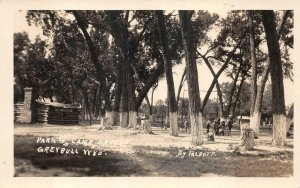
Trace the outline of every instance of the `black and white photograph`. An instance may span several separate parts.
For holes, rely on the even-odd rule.
[[[224,178],[233,178],[231,183],[240,178],[273,178],[284,182],[288,177],[293,183],[295,176],[295,154],[296,144],[294,135],[294,103],[299,93],[295,87],[297,73],[295,70],[297,53],[294,47],[296,12],[297,7],[274,8],[270,7],[252,8],[230,6],[223,2],[225,8],[211,9],[202,7],[196,3],[194,8],[177,7],[135,8],[117,7],[71,8],[40,8],[27,6],[11,10],[13,16],[8,50],[12,51],[11,66],[11,92],[5,95],[10,95],[10,132],[12,175],[14,180],[38,177],[59,177],[134,178],[192,178],[187,181],[206,179],[217,180]]]

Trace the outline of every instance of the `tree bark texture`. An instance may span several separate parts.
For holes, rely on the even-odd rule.
[[[162,47],[164,63],[166,77],[168,88],[169,109],[170,119],[171,135],[174,136],[178,136],[178,132],[177,113],[177,106],[175,92],[173,77],[172,72],[172,65],[169,50],[168,43],[167,41],[168,37],[166,32],[165,19],[163,13],[163,11],[155,11],[157,17],[161,43]]]
[[[129,50],[129,45],[128,47],[129,40],[127,24],[128,20],[129,11],[126,11],[125,18],[120,23],[120,18],[116,18],[120,15],[116,16],[114,11],[107,11],[108,21],[110,29],[110,32],[121,53],[122,57],[122,61],[123,65],[122,69],[123,77],[122,82],[124,82],[127,84],[123,84],[122,95],[123,96],[127,95],[128,102],[127,100],[128,107],[127,110],[124,105],[122,108],[122,114],[126,109],[126,114],[128,111],[130,116],[129,121],[127,126],[136,128],[137,124],[136,117],[137,113],[136,104],[135,87],[133,75],[133,72],[130,67]],[[123,127],[126,122],[121,122]],[[120,118],[124,121],[125,121],[125,118]],[[127,92],[127,94],[123,94],[123,92]]]
[[[193,13],[192,11],[179,11],[181,30],[183,45],[185,53],[186,65],[186,73],[188,86],[189,104],[189,109],[191,129],[191,139],[192,145],[203,145],[203,125],[201,109],[200,93],[198,83],[198,75],[196,61],[196,49],[193,43],[193,36],[191,24],[191,17]]]
[[[250,10],[248,12],[248,18],[249,38],[250,47],[251,61],[252,72],[251,79],[251,92],[250,111],[250,128],[254,130],[254,134],[255,138],[258,138],[260,123],[260,121],[258,121],[258,118],[261,118],[261,113],[255,111],[255,107],[257,94],[257,64],[255,50],[255,42],[254,44],[255,38],[253,22],[253,12],[254,11]]]
[[[128,108],[128,99],[127,82],[127,78],[126,74],[127,74],[126,70],[125,63],[122,63],[122,85],[121,100],[121,104],[120,121],[120,126],[124,128],[128,126],[128,117],[129,113]]]
[[[256,115],[254,115],[250,120],[250,124],[255,124],[255,123],[260,126],[261,118],[260,120],[261,114],[261,108],[262,104],[263,96],[265,85],[267,81],[270,70],[270,60],[268,56],[268,58],[265,67],[265,68],[261,77],[261,80],[257,90],[257,94],[255,104],[254,110],[254,114],[258,114]],[[279,25],[278,32],[277,30],[278,36],[278,41],[279,39],[281,34],[285,23],[289,13],[289,11],[285,11],[283,15],[283,17]]]
[[[257,93],[257,64],[255,50],[255,42],[254,44],[255,39],[253,21],[253,12],[254,11],[250,10],[248,12],[248,22],[249,34],[249,38],[250,48],[252,73],[251,78],[251,97],[250,112],[250,116],[252,116],[254,111],[255,106],[255,102]],[[251,125],[250,126],[251,128]]]
[[[282,67],[278,37],[277,31],[276,30],[275,15],[273,11],[266,10],[262,12],[263,23],[265,30],[266,36],[269,55],[270,63],[270,67],[272,86],[272,100],[273,122],[273,139],[272,143],[277,146],[281,146],[285,144],[286,132],[285,108],[284,91],[283,80]]]
[[[137,128],[137,114],[136,103],[135,88],[134,83],[134,79],[132,74],[128,74],[128,78],[127,76],[128,82],[127,84],[128,88],[128,96],[129,100],[128,102],[129,118],[128,127],[133,128]]]
[[[113,125],[116,126],[120,125],[119,117],[120,107],[121,98],[122,92],[122,77],[123,79],[122,72],[122,64],[120,61],[118,64],[118,71],[116,76],[116,80],[115,97],[113,107],[112,117],[113,119]]]

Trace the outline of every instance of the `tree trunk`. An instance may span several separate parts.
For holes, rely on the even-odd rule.
[[[218,100],[218,105],[219,117],[223,118],[224,114],[223,100],[222,96],[222,92],[220,88],[219,82],[217,82],[216,85],[218,96],[219,102]]]
[[[92,105],[93,103],[92,108],[92,113],[94,114],[94,118],[96,116],[96,112],[97,102],[97,96],[99,88],[99,86],[96,86],[98,87],[94,90],[93,97]]]
[[[148,96],[146,96],[145,99],[146,103],[148,107],[149,113],[150,114],[151,109],[151,105],[152,105],[150,101],[149,100]]]
[[[250,117],[250,126],[251,126],[253,130],[257,132],[257,136],[256,134],[257,137],[259,133],[259,128],[261,121],[261,109],[263,97],[265,85],[267,81],[270,68],[269,63],[269,61],[267,61],[267,64],[265,69],[262,75],[260,83],[258,89],[255,104],[253,115],[253,116]]]
[[[185,68],[181,78],[180,84],[178,89],[177,98],[177,107],[179,104],[180,94],[183,86],[184,84],[185,79],[186,75],[186,68]]]
[[[266,36],[269,55],[272,86],[272,100],[273,122],[273,138],[272,143],[277,146],[282,146],[285,144],[286,134],[286,125],[285,110],[284,89],[283,82],[282,65],[281,61],[279,44],[277,31],[276,30],[275,16],[273,11],[262,11],[263,24],[265,29]]]
[[[167,111],[165,115],[166,116],[165,119],[165,124],[169,124],[170,116],[169,117],[170,111],[170,107],[169,109],[170,103],[169,105],[169,100],[167,97],[167,110],[166,108]],[[164,107],[165,106],[161,107],[164,108]]]
[[[81,30],[82,32],[86,42],[91,56],[91,60],[96,70],[97,74],[97,78],[100,83],[100,87],[103,91],[100,92],[104,92],[105,87],[104,89],[102,86],[104,86],[105,82],[104,72],[103,69],[102,65],[99,61],[98,58],[98,54],[95,46],[88,32],[86,27],[86,23],[84,19],[80,14],[79,11],[74,10],[70,11],[72,12],[76,20],[78,26]]]
[[[232,111],[231,112],[231,113],[233,117],[235,116],[235,112],[238,100],[239,100],[240,95],[242,87],[246,78],[244,77],[246,76],[242,77],[239,87],[237,92],[235,101],[233,107]]]
[[[122,61],[122,87],[121,100],[121,104],[120,121],[120,126],[124,128],[128,126],[128,114],[129,116],[128,109],[128,100],[127,83],[127,74],[124,61],[123,63]]]
[[[127,84],[123,84],[122,91],[123,103],[122,111],[120,119],[121,119],[121,126],[124,127],[126,123],[128,125],[125,127],[130,127],[137,128],[137,111],[136,104],[135,87],[133,75],[133,72],[130,67],[129,46],[129,37],[127,25],[129,16],[129,12],[127,9],[124,19],[120,22],[113,11],[107,11],[107,18],[110,29],[111,34],[113,37],[115,42],[119,49],[121,53],[122,61],[123,64],[122,69],[123,75],[121,80]],[[126,104],[127,102],[127,109],[125,109]],[[126,120],[130,120],[127,123]],[[129,114],[129,119],[127,118]],[[126,98],[126,103],[125,101]]]
[[[241,69],[241,64],[238,69],[238,71],[235,78],[234,77],[233,85],[231,89],[230,94],[228,105],[228,107],[227,107],[225,115],[228,116],[229,116],[232,109],[231,109],[233,97],[235,93],[237,81],[239,77],[240,72],[242,68]]]
[[[270,61],[269,57],[268,57],[263,74],[262,73],[260,84],[259,84],[256,98],[254,111],[253,116],[250,120],[250,125],[252,121],[253,123],[254,124],[260,125],[261,119],[261,108],[262,104],[263,96],[265,85],[267,81],[270,70]],[[278,41],[279,39],[281,34],[285,23],[289,13],[289,11],[285,11],[283,15],[283,17],[279,26],[278,33]]]
[[[129,70],[129,66],[127,70],[128,70],[129,74],[127,74],[128,82],[127,81],[128,93],[128,106],[129,116],[128,127],[136,129],[137,127],[137,117],[136,100],[135,91],[134,80],[132,71]],[[130,64],[130,62],[127,63]]]
[[[192,145],[203,145],[203,126],[201,108],[200,93],[198,83],[198,75],[196,61],[196,49],[193,43],[193,35],[190,21],[193,11],[179,11],[181,30],[182,37],[185,54],[186,63],[187,81],[188,85],[189,105],[189,109],[191,129]]]
[[[224,113],[223,103],[222,92],[217,78],[216,82],[216,86],[219,102],[218,100],[218,105],[219,117],[223,118]],[[204,56],[198,51],[196,52],[199,54],[206,64],[210,71],[214,78],[215,76],[216,78],[216,74],[211,65],[208,59]]]
[[[113,119],[112,106],[110,98],[110,88],[112,84],[107,84],[106,83],[107,87],[104,91],[106,91],[102,94],[104,94],[103,99],[104,97],[105,105],[104,107],[105,111],[106,125],[106,127],[112,126],[113,124]],[[103,118],[104,118],[104,114],[100,117]]]
[[[171,135],[174,136],[178,136],[178,131],[177,112],[177,105],[176,101],[174,84],[173,80],[172,69],[172,65],[170,57],[169,49],[167,39],[168,39],[166,31],[165,21],[163,13],[163,11],[156,11],[156,14],[158,22],[160,37],[160,39],[162,47],[164,63],[166,78],[167,79],[168,91],[169,106],[170,124]]]
[[[106,116],[105,116],[107,119],[107,126],[109,126],[109,127],[113,125],[113,115],[112,111],[108,110],[110,111],[106,111]]]
[[[251,85],[251,93],[250,112],[250,128],[254,130],[254,134],[255,138],[258,138],[260,123],[260,121],[258,121],[258,118],[261,118],[261,113],[255,112],[255,107],[257,92],[257,66],[255,50],[255,42],[254,44],[255,38],[253,22],[253,11],[249,10],[248,13],[248,18],[249,38],[250,45],[251,63],[252,68]]]
[[[84,100],[88,115],[88,117],[90,125],[92,125],[92,118],[90,106],[88,96],[87,90],[83,87],[81,87],[82,92],[84,97]]]
[[[250,45],[251,63],[252,68],[251,83],[251,95],[250,112],[250,116],[252,116],[254,111],[255,106],[255,102],[257,93],[257,66],[255,50],[255,42],[254,44],[255,39],[253,21],[253,12],[254,11],[250,10],[248,12],[248,17],[249,39]],[[250,126],[251,128],[251,124],[250,122]]]
[[[201,110],[203,112],[207,103],[209,99],[209,97],[216,83],[218,78],[221,74],[227,67],[232,57],[232,54],[234,54],[236,50],[240,45],[243,39],[244,39],[244,35],[246,33],[243,33],[243,35],[242,35],[240,40],[236,45],[228,54],[228,56],[226,60],[220,69],[217,73],[212,82],[209,88],[203,101],[203,104]]]
[[[137,97],[136,103],[137,107],[137,109],[139,108],[142,102],[149,91],[154,84],[158,82],[158,78],[164,73],[164,63],[163,59],[159,59],[159,63],[156,70],[153,73],[150,77],[149,79],[142,89],[140,91]]]
[[[141,120],[141,124],[142,130],[141,132],[144,134],[153,134],[151,126],[151,120]]]
[[[118,68],[118,72],[116,78],[116,83],[115,96],[113,109],[112,116],[113,122],[113,126],[119,126],[120,124],[119,117],[120,119],[120,113],[119,115],[120,109],[120,104],[122,92],[122,77],[123,79],[122,70],[122,63],[119,62]]]
[[[152,124],[153,120],[153,116],[152,113],[153,115],[152,111],[153,99],[153,91],[154,91],[152,88],[152,94],[151,103],[149,100],[148,96],[145,97],[146,102],[148,106],[149,112],[149,119]]]
[[[153,103],[153,95],[154,89],[152,89],[152,91],[151,102],[150,102],[148,97],[146,95],[145,99],[149,109],[149,120],[152,125],[153,121],[153,113],[152,109]]]
[[[149,112],[150,116],[152,116],[153,112],[153,102],[154,92],[156,88],[157,87],[153,87],[152,90],[151,96],[151,100]]]
[[[108,111],[107,110],[106,115],[105,117],[101,117],[99,130],[112,130],[112,111]]]

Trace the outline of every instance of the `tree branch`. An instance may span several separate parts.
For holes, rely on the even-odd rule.
[[[220,106],[221,112],[221,117],[224,113],[223,104],[222,96],[222,93],[220,87],[220,85],[217,78],[216,85],[216,86],[218,94]],[[200,56],[204,61],[208,67],[210,71],[214,78],[215,77],[216,77],[215,71],[213,69],[210,63],[209,64],[208,56],[207,58],[203,55],[197,50],[196,49],[197,54],[201,55]]]
[[[218,72],[217,73],[213,80],[205,97],[203,101],[203,103],[201,111],[203,112],[208,101],[210,95],[213,89],[215,84],[216,84],[218,78],[221,74],[227,67],[231,59],[233,54],[234,54],[236,50],[240,45],[245,36],[246,32],[247,31],[244,31],[239,42],[237,44],[230,52],[228,52],[227,58],[225,62]]]
[[[180,96],[180,94],[185,80],[186,76],[186,68],[185,66],[184,71],[182,75],[179,87],[177,97],[177,107],[179,102]]]
[[[86,29],[84,19],[79,15],[78,11],[74,10],[72,12],[76,20],[78,25],[82,32],[86,40],[87,46],[88,44],[89,51],[91,55],[92,61],[95,67],[97,72],[97,76],[99,80],[101,85],[104,86],[105,83],[104,72],[102,67],[98,60],[98,56],[96,51],[96,47],[95,47],[93,42],[89,34]]]
[[[153,73],[148,80],[148,81],[145,85],[141,90],[138,95],[137,100],[137,108],[139,107],[144,99],[148,92],[155,82],[157,82],[160,76],[163,75],[164,71],[164,62],[161,56],[159,59],[159,63],[156,69]]]

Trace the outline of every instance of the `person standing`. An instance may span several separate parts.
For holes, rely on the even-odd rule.
[[[220,134],[219,133],[218,129],[219,123],[218,119],[220,118],[217,118],[214,122],[214,130],[216,135]]]
[[[208,135],[209,131],[211,125],[211,121],[209,119],[206,124],[207,133]]]
[[[233,119],[232,115],[230,115],[227,120],[226,125],[227,127],[228,125],[229,130],[229,134],[231,134],[231,130],[233,123]]]

